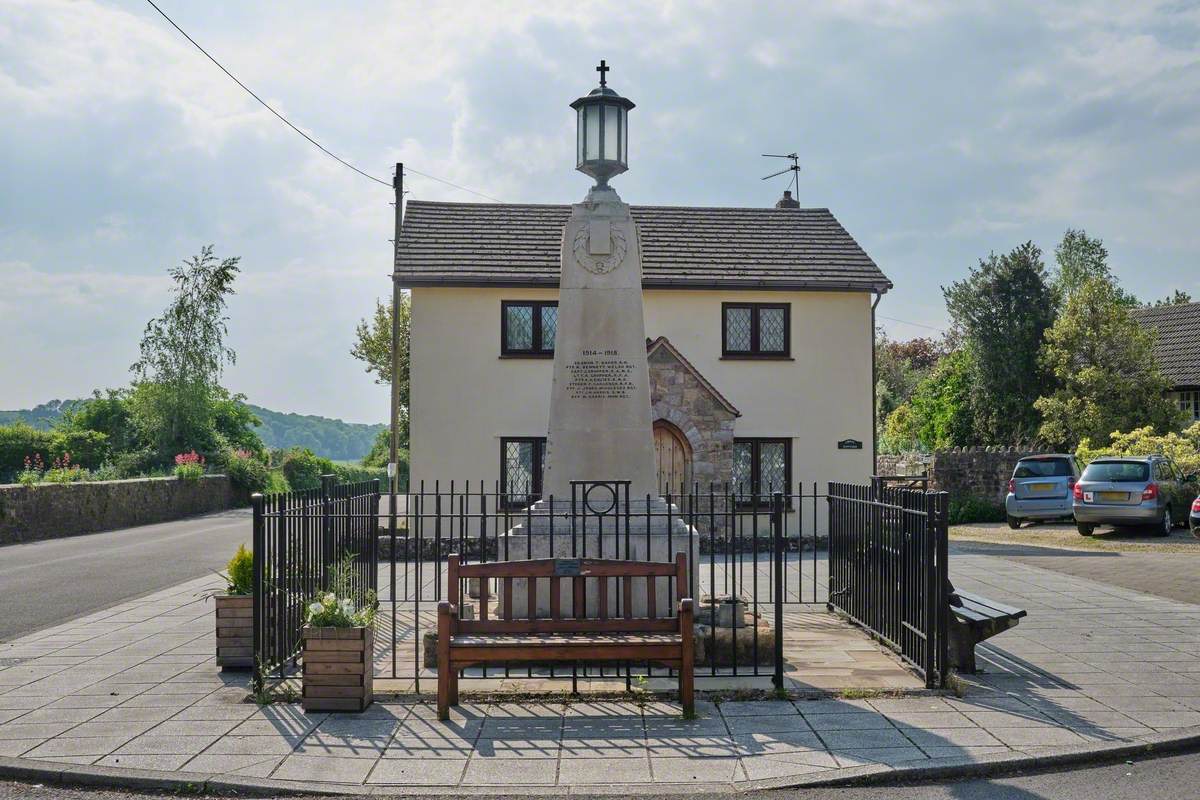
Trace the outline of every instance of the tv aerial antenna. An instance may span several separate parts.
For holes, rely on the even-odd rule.
[[[792,162],[790,166],[762,178],[762,180],[768,180],[777,177],[786,173],[792,173],[792,179],[788,182],[793,188],[793,197],[798,199],[798,185],[799,175],[801,168],[798,163],[798,154],[795,152],[788,154],[760,154],[764,157],[788,159]]]

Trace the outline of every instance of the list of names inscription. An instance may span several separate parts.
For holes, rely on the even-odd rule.
[[[569,381],[565,391],[570,399],[627,399],[636,387],[631,379],[634,367],[631,362],[621,357],[617,350],[588,350],[581,350],[581,357],[567,363],[566,368],[569,375]]]

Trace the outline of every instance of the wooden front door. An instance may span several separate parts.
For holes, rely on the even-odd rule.
[[[681,431],[674,425],[664,420],[657,420],[653,426],[657,471],[657,479],[659,491],[665,494],[668,490],[674,495],[679,496],[681,489],[685,492],[690,490],[691,476],[691,449]]]

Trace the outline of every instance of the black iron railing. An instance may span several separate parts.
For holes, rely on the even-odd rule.
[[[829,605],[872,633],[923,675],[928,688],[944,686],[947,673],[948,601],[947,596],[948,494],[886,487],[877,482],[872,486],[833,483],[829,484]]]
[[[252,494],[254,577],[254,614],[253,637],[255,689],[261,689],[267,680],[284,677],[297,665],[306,604],[327,588],[331,566],[349,559],[349,590],[360,599],[378,591],[379,480],[337,485],[333,475],[325,475],[319,488],[270,495]]]

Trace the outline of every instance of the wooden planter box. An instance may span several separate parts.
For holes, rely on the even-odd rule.
[[[236,595],[218,594],[213,596],[215,603],[215,617],[217,644],[216,663],[220,668],[249,668],[253,666],[253,595]]]
[[[303,631],[302,665],[303,705],[305,712],[328,711],[363,711],[373,702],[373,629],[369,627],[342,628],[304,626]]]

